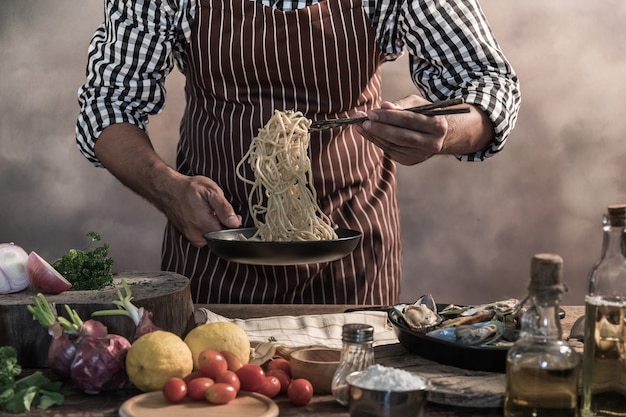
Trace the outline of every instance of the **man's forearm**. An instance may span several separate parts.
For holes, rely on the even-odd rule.
[[[95,153],[102,164],[107,169],[126,186],[148,200],[158,208],[162,210],[165,203],[168,199],[173,198],[168,191],[174,189],[170,184],[181,175],[163,161],[155,151],[147,134],[137,126],[125,123],[111,125],[103,130],[95,145]]]
[[[443,147],[440,153],[458,155],[475,153],[487,147],[494,139],[495,135],[492,123],[487,114],[477,107],[472,105],[464,104],[471,108],[471,112],[447,116],[448,122],[448,130]]]

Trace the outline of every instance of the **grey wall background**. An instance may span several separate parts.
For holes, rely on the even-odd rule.
[[[593,2],[585,0],[562,0],[518,2],[482,0],[482,6],[501,45],[517,71],[522,82],[523,104],[517,127],[503,153],[483,163],[461,163],[452,158],[434,158],[419,166],[401,167],[399,177],[405,252],[405,268],[402,301],[411,301],[424,293],[432,293],[441,302],[476,303],[525,294],[531,255],[540,252],[558,253],[565,259],[565,280],[570,290],[563,301],[581,304],[587,284],[587,272],[601,251],[601,216],[607,204],[626,202],[625,133],[626,62],[623,44],[626,28],[626,4],[620,0]],[[70,0],[6,0],[0,3],[0,242],[14,242],[52,261],[72,247],[84,247],[88,231],[98,231],[111,246],[116,270],[158,270],[164,216],[119,184],[106,170],[93,168],[77,151],[74,141],[74,125],[77,111],[76,90],[83,81],[88,41],[102,18],[102,2]],[[173,164],[178,123],[183,107],[183,77],[175,71],[167,80],[168,104],[164,113],[151,119],[149,128],[157,150]],[[412,91],[405,58],[384,67],[386,99],[398,98]]]

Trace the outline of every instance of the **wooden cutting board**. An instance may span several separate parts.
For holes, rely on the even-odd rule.
[[[116,308],[112,301],[118,299],[117,291],[122,280],[126,281],[131,289],[134,305],[145,308],[153,313],[153,322],[159,327],[183,337],[194,327],[194,310],[188,278],[175,273],[174,272],[125,272],[117,274],[114,278],[115,287],[94,291],[67,291],[58,295],[46,295],[46,299],[54,304],[59,315],[67,316],[65,309],[66,304],[76,311],[84,321],[91,319],[91,312]],[[19,293],[0,295],[0,345],[12,345],[17,351],[19,364],[26,368],[47,367],[47,353],[51,338],[46,329],[36,321],[26,307],[31,304],[36,292],[28,289]],[[136,327],[130,318],[123,316],[97,317],[108,329],[109,333],[118,334],[130,339]]]
[[[160,391],[156,391],[138,395],[126,401],[120,408],[119,413],[120,417],[171,417],[175,416],[194,417],[278,417],[279,409],[276,403],[270,399],[260,394],[240,392],[236,399],[224,405],[212,405],[205,401],[190,401],[184,400],[180,403],[174,404],[167,402]]]

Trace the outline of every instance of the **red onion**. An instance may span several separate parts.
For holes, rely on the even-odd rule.
[[[134,341],[143,335],[157,330],[161,330],[161,328],[155,325],[152,320],[152,312],[149,311],[142,308],[140,308],[141,314],[141,318],[135,329],[132,340]]]
[[[17,292],[24,290],[29,284],[29,277],[26,265],[27,265],[28,255],[24,249],[19,246],[12,243],[4,243],[0,245],[0,294],[5,294]]]
[[[129,317],[135,323],[136,327],[132,339],[133,342],[143,335],[161,329],[152,322],[152,312],[146,310],[142,307],[137,307],[131,303],[132,298],[132,294],[129,286],[125,280],[122,280],[122,285],[126,294],[124,296],[118,288],[118,300],[114,300],[113,302],[117,307],[117,309],[111,310],[102,310],[92,313],[92,316],[99,316],[122,315]]]
[[[131,345],[127,339],[121,336],[109,334],[103,337],[94,337],[88,336],[81,338],[71,365],[70,374],[72,380],[77,387],[88,394],[97,394],[102,391],[122,389],[128,380],[124,366],[126,355]]]
[[[70,374],[70,368],[76,352],[75,341],[76,337],[72,336],[65,332],[59,323],[57,322],[47,329],[53,338],[49,346],[47,358],[48,367],[57,375],[63,378],[69,378]]]
[[[59,294],[71,288],[72,284],[67,280],[46,261],[33,251],[28,256],[27,267],[28,274],[30,278],[30,285],[33,290],[47,294]]]
[[[106,326],[102,323],[96,320],[87,320],[79,327],[78,332],[81,336],[89,336],[94,338],[107,336],[108,330]]]

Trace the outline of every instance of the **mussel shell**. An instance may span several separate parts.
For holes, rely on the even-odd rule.
[[[435,312],[431,310],[425,305],[408,305],[403,312],[403,318],[409,327],[414,330],[421,330],[433,328],[442,322],[442,318]]]
[[[519,305],[519,299],[511,299],[501,300],[486,304],[474,306],[466,310],[461,313],[462,316],[471,316],[483,310],[491,310],[495,311],[498,315],[505,315],[513,313]]]
[[[502,338],[504,327],[501,321],[489,321],[468,325],[464,325],[456,327],[449,327],[432,330],[427,333],[428,336],[456,343],[470,345],[487,345],[495,342]]]
[[[437,313],[437,305],[432,295],[428,294],[426,295],[422,295],[414,304],[403,304],[395,305],[394,309],[398,315],[410,329],[419,332],[427,332],[440,324],[445,319]]]

